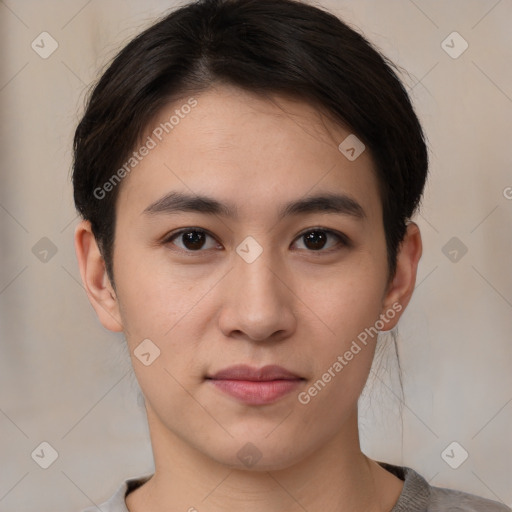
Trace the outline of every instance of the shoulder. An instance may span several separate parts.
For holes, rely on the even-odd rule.
[[[129,478],[121,483],[113,495],[106,501],[98,505],[94,505],[83,510],[80,512],[97,512],[99,508],[103,512],[129,512],[126,506],[125,498],[127,494],[139,487],[149,480],[152,475],[145,475],[143,476]]]
[[[453,511],[476,512],[511,512],[512,509],[501,503],[471,494],[455,490],[437,487],[431,487],[431,493],[428,511],[436,512],[446,510]]]
[[[378,462],[385,469],[404,481],[403,490],[397,502],[391,512],[505,512],[512,512],[512,509],[501,503],[464,492],[445,488],[431,486],[421,475],[409,467],[392,465],[388,463]]]

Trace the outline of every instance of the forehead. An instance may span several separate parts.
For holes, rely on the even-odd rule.
[[[282,96],[265,98],[231,86],[218,86],[191,98],[187,97],[164,107],[149,124],[140,144],[152,146],[123,179],[116,210],[121,215],[139,216],[147,207],[164,194],[174,190],[194,194],[212,196],[230,203],[236,202],[241,215],[270,214],[269,206],[277,202],[282,203],[319,191],[343,192],[357,198],[369,217],[379,218],[381,209],[372,157],[366,149],[352,162],[340,151],[339,144],[352,134],[349,129],[331,121],[316,108],[302,101]]]

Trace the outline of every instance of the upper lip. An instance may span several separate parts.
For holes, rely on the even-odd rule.
[[[231,380],[264,381],[281,380],[294,380],[301,379],[301,377],[282,367],[277,365],[269,365],[257,368],[242,364],[229,367],[220,371],[206,378],[220,380],[220,379]]]

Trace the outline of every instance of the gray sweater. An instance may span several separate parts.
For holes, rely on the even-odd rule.
[[[380,465],[404,481],[403,490],[396,504],[390,512],[439,512],[443,511],[464,512],[512,512],[510,508],[498,502],[486,499],[470,494],[454,490],[430,486],[426,480],[411,468],[379,462]],[[147,481],[153,475],[147,475],[125,480],[110,499],[99,506],[101,512],[128,512],[125,501],[125,496]],[[98,508],[94,506],[86,509],[81,512],[97,512]]]

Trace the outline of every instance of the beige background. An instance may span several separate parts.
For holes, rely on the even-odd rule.
[[[401,400],[392,356],[388,352],[362,401],[361,428],[364,452],[376,459],[413,467],[435,485],[462,489],[512,505],[512,273],[510,269],[512,250],[512,0],[419,0],[355,1],[333,0],[320,2],[360,30],[410,75],[405,78],[428,136],[431,155],[431,174],[421,214],[416,219],[423,232],[424,248],[415,295],[399,326],[401,360],[404,371],[404,396]],[[80,283],[72,240],[76,217],[69,178],[72,134],[82,106],[85,89],[121,45],[174,3],[170,1],[72,0],[0,0],[0,37],[3,50],[0,68],[0,259],[0,434],[0,510],[69,512],[100,503],[112,494],[123,479],[152,471],[152,459],[145,417],[122,337],[102,329]],[[47,469],[42,469],[30,455],[45,440],[58,452],[58,459]],[[470,44],[459,58],[449,57],[440,44],[455,30]],[[30,45],[45,30],[58,42],[58,50],[43,60]],[[440,455],[454,440],[470,454],[467,460],[455,470]],[[454,263],[445,254],[454,248],[445,245],[455,236],[468,252]],[[42,258],[43,237],[50,239],[57,253]],[[461,448],[456,447],[452,459],[460,456]]]

